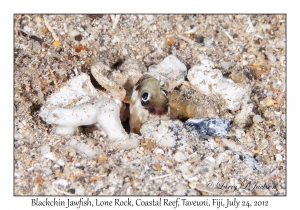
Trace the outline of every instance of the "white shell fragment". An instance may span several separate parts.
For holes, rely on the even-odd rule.
[[[260,171],[261,169],[260,165],[258,163],[254,158],[247,154],[246,153],[243,158],[246,163],[247,164],[253,168],[253,170],[257,170]]]
[[[111,79],[107,78],[105,74],[110,71],[110,67],[101,62],[98,62],[91,67],[91,72],[94,77],[99,84],[107,90],[115,97],[119,99],[121,101],[123,101],[126,95],[126,92],[123,86],[120,84]]]
[[[80,32],[76,30],[72,30],[69,34],[71,34],[69,35],[74,37],[80,35]]]
[[[53,190],[54,190],[59,193],[61,193],[65,195],[73,195],[62,190],[58,189],[58,186],[67,187],[65,186],[69,185],[68,181],[64,179],[57,179],[59,180],[54,180],[56,181],[52,182],[52,186]]]
[[[234,123],[238,125],[239,127],[243,127],[244,126],[246,121],[248,117],[252,112],[253,106],[253,104],[247,104],[242,106],[240,111],[236,115],[234,121]]]
[[[232,65],[232,63],[230,62],[226,62],[224,61],[219,64],[225,69],[228,70]]]
[[[186,160],[187,159],[186,155],[182,152],[181,151],[177,151],[173,156],[174,160],[176,160],[178,162],[182,162]]]
[[[91,158],[92,158],[96,157],[97,153],[92,149],[84,143],[79,143],[75,140],[74,139],[69,142],[69,145],[76,149],[79,153],[82,153],[86,155]]]
[[[50,152],[50,146],[46,145],[44,146],[43,146],[40,148],[41,152],[42,155],[46,154]]]
[[[193,66],[188,72],[187,76],[191,84],[198,90],[206,95],[211,96],[209,95],[219,96],[225,100],[227,109],[234,111],[238,110],[242,104],[247,104],[250,98],[250,89],[249,85],[244,84],[240,83],[235,83],[230,79],[225,79],[222,74],[220,70],[216,69],[212,69],[213,65],[206,62],[202,61],[203,64],[199,66]]]
[[[54,186],[57,185],[58,186],[59,185],[63,187],[66,187],[68,185],[68,181],[63,179],[59,179],[55,181],[51,184]]]
[[[253,122],[256,124],[258,124],[263,121],[262,117],[259,115],[255,115],[253,118]]]
[[[185,137],[186,130],[183,126],[182,122],[178,120],[151,120],[147,122],[142,126],[140,131],[144,138],[156,140],[156,144],[159,146],[166,147],[172,147],[176,145],[176,143],[180,141],[180,143],[185,144],[186,144]]]
[[[126,139],[121,141],[117,141],[112,144],[117,148],[121,150],[128,150],[133,149],[138,147],[140,143],[138,139],[133,137],[128,138],[130,139]]]
[[[176,57],[173,55],[169,55],[169,56],[165,58],[162,62],[157,65],[153,65],[149,67],[148,74],[162,81],[166,84],[165,88],[169,91],[173,90],[175,87],[183,83],[185,79],[185,77],[187,73],[187,69],[185,65]]]
[[[118,70],[114,69],[113,70],[108,66],[101,62],[95,63],[91,68],[92,74],[99,84],[103,87],[115,97],[122,101],[127,100],[128,104],[131,97],[131,93],[133,88],[136,83],[142,76],[147,70],[143,64],[137,60],[133,59],[128,59],[123,62],[121,66],[118,67]]]
[[[50,160],[54,161],[58,160],[57,159],[54,153],[52,152],[48,152],[50,153],[43,154],[44,157]]]

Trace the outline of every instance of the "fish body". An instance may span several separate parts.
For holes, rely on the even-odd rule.
[[[158,80],[148,75],[143,75],[138,81],[134,87],[131,98],[130,103],[130,132],[140,134],[140,127],[146,122],[152,119],[159,119],[166,120],[170,119],[169,102],[168,95],[167,91],[162,88]]]

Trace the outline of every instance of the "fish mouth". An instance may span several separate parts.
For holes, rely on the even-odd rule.
[[[152,107],[146,108],[149,112],[151,114],[158,115],[162,115],[167,113],[168,111],[168,105],[166,105],[162,107]]]

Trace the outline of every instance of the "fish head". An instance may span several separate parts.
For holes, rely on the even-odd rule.
[[[154,78],[149,75],[143,75],[136,84],[135,90],[138,91],[138,96],[140,100],[139,100],[142,106],[149,111],[150,114],[158,115],[162,115],[167,114],[169,105],[169,101],[168,94],[166,90],[162,88],[158,80]]]

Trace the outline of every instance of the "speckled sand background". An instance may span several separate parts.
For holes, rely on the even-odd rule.
[[[115,15],[27,15],[15,14],[14,19],[14,195],[240,195],[286,195],[286,102],[285,98],[286,84],[286,15],[279,15],[152,15],[121,15],[118,21]],[[60,86],[77,74],[86,73],[91,76],[91,66],[96,61],[101,60],[111,67],[129,58],[138,60],[147,67],[159,63],[170,54],[174,55],[189,69],[196,65],[200,65],[203,57],[209,59],[222,73],[224,77],[232,79],[238,83],[241,76],[252,86],[249,103],[254,105],[244,126],[232,126],[227,136],[220,138],[211,138],[207,140],[200,138],[189,141],[183,162],[176,159],[177,148],[159,147],[152,141],[140,137],[141,144],[136,148],[129,150],[118,150],[108,145],[105,133],[85,127],[78,130],[75,135],[56,135],[52,126],[43,122],[38,115],[47,98]],[[93,157],[71,145],[75,140],[94,151],[98,156]],[[45,16],[53,31],[49,30],[45,23]],[[264,189],[252,189],[256,183]],[[242,189],[247,183],[252,183],[250,188]],[[253,75],[247,73],[246,68],[251,68]],[[225,186],[237,186],[237,191]],[[233,117],[239,112],[228,112]],[[99,86],[96,81],[91,81],[95,87]],[[222,189],[216,188],[221,184],[225,184]],[[51,157],[43,155],[51,152]]]

